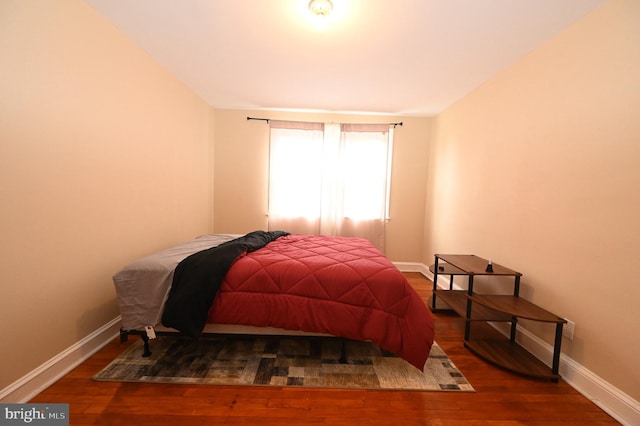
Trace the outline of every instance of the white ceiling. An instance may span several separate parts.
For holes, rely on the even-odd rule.
[[[84,0],[211,105],[218,108],[283,109],[429,116],[436,114],[595,8],[601,0],[334,0],[334,19],[324,31],[317,31],[308,18],[308,0]]]

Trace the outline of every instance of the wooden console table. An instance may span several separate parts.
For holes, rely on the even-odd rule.
[[[448,254],[436,254],[434,264],[429,267],[433,275],[433,291],[431,307],[434,312],[444,310],[437,307],[437,300],[441,299],[452,310],[465,319],[464,345],[477,355],[494,364],[514,372],[532,377],[547,378],[557,383],[559,376],[559,364],[563,326],[567,321],[519,297],[520,279],[522,274],[497,264],[492,264],[492,271],[487,271],[488,260],[472,255]],[[518,318],[556,325],[552,367],[547,366],[515,342]],[[479,294],[474,289],[474,279],[476,275],[513,277],[513,290],[511,294]],[[487,324],[489,322],[511,322],[510,335],[508,340]],[[453,276],[462,275],[467,277],[467,290],[453,290]],[[438,275],[450,275],[449,289],[439,289],[437,285]],[[471,335],[471,323],[475,323],[473,339]]]

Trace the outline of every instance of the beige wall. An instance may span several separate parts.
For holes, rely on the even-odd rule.
[[[268,157],[269,151],[269,125],[262,121],[247,121],[246,116],[303,121],[333,122],[386,123],[403,121],[404,125],[396,128],[395,134],[390,213],[392,218],[388,224],[386,238],[386,254],[393,261],[420,261],[423,241],[425,194],[427,174],[428,148],[431,120],[426,118],[298,113],[269,111],[215,110],[216,118],[214,153],[214,170],[215,194],[214,217],[215,231],[222,233],[228,232],[241,233],[267,228]]]
[[[0,368],[0,390],[115,318],[119,315],[111,275],[126,262],[144,254],[212,230],[210,108],[80,0],[51,1],[3,0],[0,4],[0,230],[0,258],[2,274],[0,305],[2,346]]]
[[[548,309],[576,322],[575,340],[563,342],[563,353],[634,398],[640,401],[640,370],[636,367],[640,356],[638,309],[640,265],[640,160],[640,3],[635,0],[611,0],[438,116],[434,124],[433,147],[426,217],[424,263],[431,262],[433,253],[474,253],[524,273],[522,295]],[[536,333],[548,339],[549,334],[529,325]]]

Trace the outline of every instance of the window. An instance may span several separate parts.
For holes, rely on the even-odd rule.
[[[293,233],[356,236],[369,239],[380,249],[384,249],[384,225],[388,217],[393,128],[388,125],[339,124],[306,123],[271,121],[269,200],[269,230],[282,229]]]

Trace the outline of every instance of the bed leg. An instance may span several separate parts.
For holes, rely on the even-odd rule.
[[[341,340],[341,354],[339,359],[339,363],[342,364],[347,364],[346,347],[346,340],[342,339]]]
[[[142,334],[141,337],[143,341],[144,348],[142,357],[150,357],[152,354],[150,350],[149,343],[149,338],[146,334]]]

